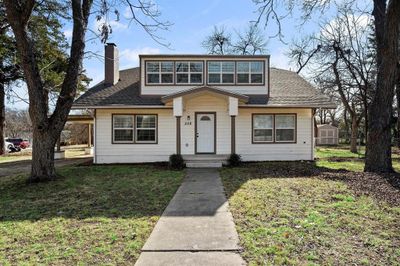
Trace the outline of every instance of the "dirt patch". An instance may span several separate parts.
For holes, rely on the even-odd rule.
[[[400,206],[400,174],[381,174],[358,172],[348,172],[342,171],[340,172],[322,172],[316,177],[326,179],[335,180],[339,180],[345,182],[355,193],[358,196],[364,195],[371,196],[381,201],[384,201],[391,205],[396,206]]]

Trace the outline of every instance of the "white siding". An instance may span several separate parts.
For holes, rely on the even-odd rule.
[[[228,96],[217,97],[207,94],[192,98],[184,101],[184,110],[182,119],[181,132],[182,133],[181,150],[182,154],[195,154],[195,142],[194,138],[195,134],[195,112],[216,112],[216,154],[230,154],[231,140],[230,136],[231,132],[230,117],[228,111]],[[190,122],[187,120],[188,116],[190,116]]]
[[[206,70],[207,59],[209,61],[231,60],[238,61],[244,60],[247,61],[251,60],[260,61],[265,61],[264,72],[265,81],[265,85],[226,85],[220,84],[208,85],[213,86],[223,89],[232,91],[237,93],[248,94],[268,94],[268,80],[269,82],[268,73],[269,75],[268,68],[269,64],[268,62],[268,58],[257,58],[252,59],[246,58],[230,58],[228,59],[223,57],[203,58],[195,57],[197,58],[179,57],[174,56],[170,57],[153,57],[149,58],[141,57],[141,76],[140,78],[141,82],[142,94],[147,95],[164,95],[178,92],[184,90],[190,89],[194,87],[202,86],[207,85],[206,82],[207,73],[204,71],[203,76],[204,85],[190,85],[186,86],[180,85],[154,85],[146,86],[145,79],[146,81],[145,72],[145,60],[155,61],[159,60],[194,61],[203,61],[204,70]]]
[[[96,109],[96,115],[95,162],[100,164],[107,163],[130,163],[147,162],[168,161],[169,155],[170,155],[176,152],[176,121],[172,114],[172,109],[146,109]],[[130,114],[158,114],[158,144],[112,144],[112,114],[119,114],[117,113]]]
[[[311,109],[290,109],[278,108],[274,109],[268,108],[239,108],[239,114],[236,119],[236,152],[241,155],[244,161],[258,161],[281,160],[313,160],[312,117]],[[252,144],[252,113],[297,113],[297,143],[257,144]]]
[[[176,120],[171,109],[98,109],[96,113],[95,130],[95,163],[129,163],[148,162],[167,161],[169,156],[176,152]],[[241,155],[244,161],[292,160],[313,160],[312,114],[311,109],[277,108],[239,108],[239,114],[236,118],[236,152]],[[184,100],[184,110],[181,122],[181,150],[184,155],[195,154],[195,112],[216,112],[216,121],[217,125],[216,132],[216,154],[231,154],[231,122],[228,110],[228,97],[224,96],[218,97],[208,94]],[[132,114],[158,114],[158,144],[112,144],[112,115],[117,113]],[[281,144],[252,144],[252,113],[297,113],[297,142]]]

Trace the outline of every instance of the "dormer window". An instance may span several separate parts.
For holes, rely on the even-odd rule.
[[[208,83],[211,84],[234,84],[235,66],[235,62],[233,61],[209,61],[208,64]]]
[[[237,64],[237,83],[240,84],[263,84],[263,79],[264,81],[263,75],[264,71],[263,62],[261,61],[238,61]]]
[[[173,84],[174,68],[174,62],[172,61],[154,61],[150,62],[146,62],[147,83],[150,84]]]
[[[202,84],[203,82],[203,62],[202,62],[177,61],[175,65],[176,67],[176,83],[179,84]]]

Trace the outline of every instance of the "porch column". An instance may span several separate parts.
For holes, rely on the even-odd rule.
[[[181,154],[181,116],[176,116],[176,154]]]
[[[235,123],[235,119],[238,114],[238,98],[230,97],[229,98],[229,114],[231,117],[231,153],[236,153],[236,134],[235,130],[236,126]]]
[[[232,154],[236,153],[236,137],[235,126],[236,128],[235,124],[235,120],[236,116],[231,116],[231,152]]]
[[[176,152],[177,154],[181,154],[181,118],[183,114],[183,102],[182,97],[178,97],[173,99],[173,114],[176,118]]]
[[[91,148],[92,144],[92,127],[90,123],[88,125],[88,148]]]

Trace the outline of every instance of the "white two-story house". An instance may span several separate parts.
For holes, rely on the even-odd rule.
[[[314,160],[314,115],[316,108],[336,108],[329,98],[321,94],[299,75],[293,72],[270,67],[270,57],[266,55],[237,56],[233,55],[140,55],[140,67],[123,70],[119,70],[118,50],[115,44],[107,44],[105,48],[105,79],[82,95],[74,104],[74,109],[94,109],[94,162],[99,164],[108,163],[132,163],[168,161],[170,154],[180,154],[191,160],[205,158],[225,157],[233,153],[241,154],[243,161],[291,160]]]

